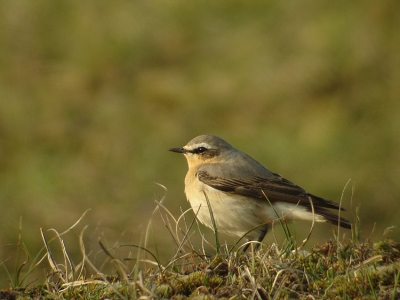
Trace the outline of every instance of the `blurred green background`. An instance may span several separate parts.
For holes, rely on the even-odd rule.
[[[344,195],[345,217],[352,220],[359,205],[363,236],[379,240],[388,226],[399,224],[400,170],[400,2],[395,0],[381,1],[337,1],[330,3],[313,0],[303,1],[67,1],[2,1],[0,9],[0,205],[1,211],[0,260],[11,269],[14,263],[20,223],[22,218],[22,240],[34,257],[42,246],[39,228],[64,231],[76,221],[88,207],[92,209],[70,237],[66,237],[71,256],[79,260],[78,235],[83,226],[89,225],[85,238],[88,249],[95,248],[99,237],[110,243],[140,243],[145,228],[158,199],[164,195],[164,190],[153,182],[162,183],[168,190],[164,204],[177,216],[189,207],[183,192],[183,181],[187,168],[185,159],[166,150],[172,147],[184,146],[192,137],[206,133],[218,135],[267,166],[312,193],[338,201],[348,180],[352,179]],[[167,231],[156,213],[153,235],[165,260],[174,251]],[[313,242],[320,244],[333,237],[331,225],[317,224]],[[389,236],[399,239],[400,232],[397,227]],[[304,239],[309,227],[297,232]],[[235,238],[223,237],[231,244]],[[269,236],[265,241],[269,244],[274,239]],[[352,202],[351,197],[353,183],[355,187]],[[0,286],[8,285],[3,279]]]

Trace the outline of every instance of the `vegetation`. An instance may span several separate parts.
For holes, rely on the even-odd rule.
[[[177,221],[172,215],[160,202],[156,210],[162,218],[176,245],[174,256],[162,264],[159,257],[140,245],[117,245],[109,249],[100,241],[101,250],[107,255],[107,261],[115,266],[116,272],[108,275],[101,273],[93,263],[90,254],[86,253],[83,237],[87,227],[84,227],[79,237],[82,256],[81,262],[75,265],[67,250],[63,236],[77,226],[80,220],[65,232],[61,233],[54,231],[55,237],[49,241],[43,230],[42,236],[46,251],[42,258],[33,267],[29,267],[25,278],[47,258],[50,268],[43,283],[32,287],[26,284],[26,279],[19,280],[20,273],[27,262],[20,263],[13,278],[9,272],[12,289],[0,291],[1,298],[9,299],[180,299],[398,299],[400,291],[400,244],[386,238],[377,243],[359,240],[359,226],[354,226],[351,240],[341,240],[338,236],[321,246],[307,250],[303,249],[308,239],[305,239],[301,245],[297,247],[288,226],[281,222],[286,238],[282,244],[274,243],[268,246],[263,245],[259,251],[252,245],[247,253],[242,252],[245,245],[239,246],[218,245],[217,229],[215,227],[216,246],[211,254],[206,252],[204,246],[211,243],[204,239],[202,248],[196,250],[192,239],[194,220],[181,226],[178,220],[187,220],[183,214]],[[53,249],[56,239],[61,244],[62,263],[56,261]],[[121,260],[116,257],[118,251],[123,248],[129,248],[128,255]],[[151,226],[150,220],[146,237]]]

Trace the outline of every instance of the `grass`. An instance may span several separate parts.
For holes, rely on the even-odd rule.
[[[120,243],[138,241],[153,207],[153,193],[159,193],[152,182],[162,182],[171,187],[169,208],[176,216],[185,204],[182,179],[186,170],[184,159],[172,156],[166,149],[183,145],[197,134],[211,133],[222,137],[269,168],[313,193],[334,200],[339,198],[339,191],[348,178],[353,178],[358,187],[354,205],[362,204],[363,231],[370,232],[374,221],[378,224],[372,239],[378,240],[386,227],[398,224],[397,202],[400,197],[399,177],[400,113],[400,42],[399,1],[325,2],[310,0],[305,3],[293,1],[289,2],[175,1],[68,2],[19,0],[4,2],[0,10],[0,204],[3,210],[0,250],[8,269],[13,270],[14,258],[18,245],[19,217],[23,220],[23,241],[30,254],[30,263],[43,246],[38,228],[67,228],[89,207],[94,209],[85,218],[88,224],[99,224],[98,236],[103,235],[114,242],[123,231],[133,234]],[[71,256],[80,255],[79,243],[68,242],[69,234],[66,241]],[[312,237],[323,241],[325,233],[317,225]],[[164,260],[172,255],[161,246],[156,252]],[[95,239],[92,244],[85,240],[87,251],[99,245]],[[394,231],[391,237],[400,241],[400,231]],[[0,272],[0,282],[6,282],[6,272]],[[21,260],[25,259],[24,249],[20,248]]]
[[[157,204],[143,237],[137,245],[120,244],[109,247],[99,240],[99,244],[106,257],[106,263],[112,264],[116,268],[113,274],[103,274],[93,262],[93,253],[86,253],[84,238],[87,225],[82,229],[79,238],[81,253],[81,261],[76,265],[69,254],[63,237],[70,232],[81,222],[85,214],[66,231],[59,233],[53,229],[46,232],[41,229],[44,247],[43,251],[25,272],[25,278],[35,269],[43,268],[46,258],[49,265],[45,281],[34,286],[18,278],[27,264],[27,259],[15,266],[14,274],[9,270],[11,288],[0,292],[0,298],[11,299],[168,299],[398,299],[400,274],[400,244],[385,237],[380,241],[374,242],[360,238],[360,226],[355,226],[348,240],[335,235],[323,245],[304,250],[307,238],[299,248],[295,247],[291,236],[282,243],[276,241],[269,245],[262,245],[256,252],[252,246],[250,251],[243,253],[243,246],[233,247],[226,244],[216,245],[207,241],[201,233],[202,246],[198,249],[194,245],[197,237],[193,235],[196,223],[195,219],[189,220],[185,211],[177,220],[163,204],[164,197]],[[152,219],[159,216],[163,221],[166,229],[176,245],[176,254],[168,260],[162,263],[157,254],[147,250],[152,226]],[[118,258],[117,252],[121,249],[130,249],[124,258]],[[288,234],[287,226],[283,221],[280,227]],[[205,251],[205,244],[214,247],[212,251]],[[56,255],[57,240],[61,255]],[[52,238],[48,237],[49,233],[54,234]],[[216,223],[213,227],[217,233]]]

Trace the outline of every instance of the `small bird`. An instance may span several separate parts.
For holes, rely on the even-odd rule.
[[[257,241],[261,243],[271,226],[273,221],[280,218],[287,222],[294,220],[303,220],[321,222],[327,222],[345,228],[351,229],[351,223],[327,209],[344,210],[337,203],[308,193],[302,188],[285,179],[281,175],[272,172],[248,155],[236,149],[224,140],[216,136],[210,135],[200,135],[189,141],[185,147],[168,149],[171,151],[184,154],[187,160],[189,168],[185,178],[185,194],[200,222],[213,229],[213,225],[207,202],[208,197],[217,230],[224,233],[241,237],[245,235],[249,241]],[[313,215],[310,201],[312,200],[314,211]]]

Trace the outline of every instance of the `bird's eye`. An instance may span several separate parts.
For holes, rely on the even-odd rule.
[[[203,147],[199,147],[195,149],[194,148],[194,153],[199,154],[200,154],[208,150],[207,148]]]

